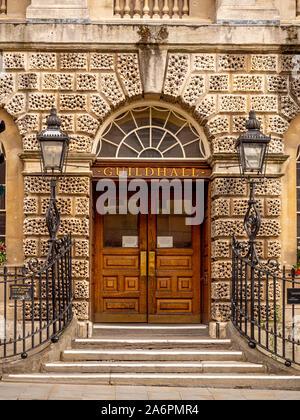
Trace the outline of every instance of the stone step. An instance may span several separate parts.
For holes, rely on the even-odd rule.
[[[181,361],[189,360],[190,361],[238,361],[243,360],[243,353],[239,351],[219,350],[188,350],[184,349],[168,350],[164,349],[158,350],[146,350],[136,349],[132,350],[126,349],[127,350],[107,349],[100,350],[86,349],[73,349],[69,350],[65,350],[62,354],[62,361],[84,361],[82,360],[90,361],[92,360],[97,361],[103,360],[118,361],[122,360],[129,361],[151,360],[172,361],[172,360]]]
[[[178,363],[174,362],[151,362],[144,361],[140,362],[59,362],[45,363],[42,370],[46,372],[67,373],[71,372],[76,373],[129,373],[212,373],[264,373],[265,369],[263,365],[243,362],[204,362],[200,363],[194,362],[182,362]]]
[[[229,348],[231,345],[231,340],[223,339],[225,340],[219,340],[208,338],[161,338],[121,338],[99,338],[79,339],[75,339],[72,344],[72,348],[95,348],[96,346],[102,349],[105,348],[114,348],[112,349],[120,348],[124,349],[128,348],[143,349],[158,348],[162,349],[164,348],[168,349],[172,347],[177,348],[209,348],[214,347],[214,349],[223,348]]]
[[[164,337],[167,335],[171,337],[178,336],[197,336],[204,336],[209,337],[208,328],[206,325],[196,324],[127,324],[93,324],[93,337],[103,337],[107,338],[111,337],[114,338],[131,336],[132,338],[143,335],[143,338],[158,336],[163,336]]]
[[[238,388],[242,387],[244,388],[263,389],[300,390],[300,376],[292,376],[244,374],[204,374],[156,373],[100,373],[94,374],[82,373],[78,374],[64,373],[41,373],[37,374],[14,374],[4,375],[2,379],[5,382],[49,383],[82,384],[95,384],[157,386],[182,386],[197,387]]]

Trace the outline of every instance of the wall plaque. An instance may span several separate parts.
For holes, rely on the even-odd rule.
[[[125,248],[138,248],[138,243],[139,239],[138,236],[123,236],[122,239],[122,247]]]
[[[33,294],[33,287],[30,285],[20,285],[16,284],[10,286],[10,300],[20,301],[18,300],[25,301],[32,300]]]
[[[300,288],[289,288],[291,289],[287,289],[287,304],[300,304]]]

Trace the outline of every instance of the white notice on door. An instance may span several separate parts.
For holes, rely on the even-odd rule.
[[[157,248],[173,248],[173,237],[169,236],[161,236],[157,237]]]
[[[138,236],[123,236],[122,239],[122,247],[127,248],[138,248]]]

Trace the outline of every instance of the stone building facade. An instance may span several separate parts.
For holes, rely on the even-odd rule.
[[[296,159],[299,142],[300,116],[300,70],[298,13],[300,9],[298,1],[202,1],[179,2],[179,13],[173,4],[163,13],[163,3],[158,2],[158,15],[155,20],[155,2],[142,2],[144,8],[134,9],[134,2],[90,1],[35,1],[8,1],[0,25],[0,47],[2,51],[2,70],[0,79],[1,117],[6,122],[7,130],[1,136],[7,159],[7,222],[6,237],[10,264],[20,264],[32,257],[45,258],[48,246],[45,214],[49,200],[49,186],[40,175],[36,134],[45,127],[45,120],[51,108],[56,107],[64,129],[71,137],[67,176],[58,186],[58,204],[62,219],[59,234],[71,231],[75,240],[73,268],[75,301],[74,308],[79,321],[92,320],[92,240],[93,218],[91,202],[92,166],[97,158],[96,149],[100,131],[111,122],[120,110],[137,105],[161,105],[174,108],[185,114],[191,123],[203,128],[203,140],[209,152],[207,160],[211,168],[211,284],[210,293],[211,321],[228,321],[230,310],[231,253],[230,244],[233,232],[239,239],[244,237],[243,219],[247,208],[249,190],[240,178],[235,150],[235,140],[244,130],[249,111],[254,108],[261,123],[261,131],[272,136],[267,173],[267,182],[257,190],[258,204],[263,218],[258,240],[260,259],[279,258],[282,264],[294,265],[297,252]],[[184,17],[185,5],[189,8]]]

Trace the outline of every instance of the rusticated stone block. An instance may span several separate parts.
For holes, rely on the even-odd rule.
[[[227,91],[229,90],[229,75],[227,74],[214,74],[209,76],[209,90],[214,92]]]
[[[251,96],[250,100],[251,104],[251,109],[255,110],[257,112],[278,112],[278,96],[276,95],[258,95],[254,96]]]
[[[14,76],[15,78],[14,74],[8,73],[4,73],[6,74],[2,74],[0,80],[0,101],[3,102],[8,96],[14,92],[15,89]]]
[[[216,71],[216,55],[214,54],[193,54],[192,57],[192,70],[195,71]]]
[[[216,261],[211,263],[211,275],[213,279],[228,279],[228,280],[232,278],[232,262],[230,261]]]
[[[50,247],[49,239],[41,239],[40,242],[40,254],[42,257],[46,257],[48,254]]]
[[[276,179],[268,178],[266,182],[262,184],[258,184],[256,187],[256,195],[264,195],[277,196],[281,195],[282,186],[281,179]]]
[[[231,54],[220,54],[218,58],[218,65],[219,71],[239,71],[246,70],[246,67],[247,59],[245,55]]]
[[[17,76],[17,82],[18,90],[35,90],[39,89],[39,74],[37,73],[19,73]]]
[[[90,64],[91,70],[113,70],[114,68],[114,54],[98,53],[92,53],[90,59]]]
[[[246,75],[242,74],[244,75],[234,75],[233,78],[233,89],[234,91],[245,92],[263,91],[264,84],[263,81],[263,76],[259,75]]]
[[[269,153],[282,153],[284,152],[284,148],[283,141],[281,138],[277,138],[273,136],[271,137],[271,141],[269,145]]]
[[[205,80],[203,75],[192,75],[187,85],[183,94],[183,101],[189,105],[194,106],[204,92],[205,88]]]
[[[300,108],[296,102],[289,96],[280,96],[280,104],[281,112],[285,118],[289,121],[293,120],[300,112]]]
[[[251,58],[251,70],[256,71],[272,71],[276,72],[278,69],[278,56],[276,55],[260,54],[262,55],[252,55]]]
[[[77,239],[75,245],[75,256],[78,257],[89,257],[89,241],[85,239]]]
[[[138,55],[134,53],[125,53],[123,54],[118,54],[117,59],[117,71],[124,85],[127,92],[129,98],[143,94],[142,93],[142,87],[139,68]]]
[[[72,205],[71,198],[66,198],[58,197],[56,202],[58,210],[61,215],[72,215]],[[49,198],[41,198],[41,214],[46,214],[49,204],[50,201]]]
[[[107,102],[98,94],[92,94],[90,97],[90,108],[93,113],[98,117],[102,119],[104,119],[106,115],[108,115],[109,114],[111,109]]]
[[[236,152],[236,148],[235,146],[237,138],[235,137],[229,136],[225,136],[223,137],[218,137],[213,139],[212,142],[212,147],[213,153],[234,153]]]
[[[72,278],[83,278],[88,279],[89,277],[89,262],[85,260],[77,260],[73,259],[72,262]]]
[[[25,235],[47,235],[48,231],[46,225],[45,218],[37,217],[31,217],[24,220],[24,222],[23,231]]]
[[[49,182],[44,179],[44,178],[36,176],[25,176],[24,179],[24,185],[25,193],[30,194],[48,194],[50,193],[50,189]]]
[[[87,303],[89,302],[76,300],[76,301],[73,302],[73,306],[74,314],[78,320],[88,320],[89,318],[89,304]]]
[[[219,116],[212,118],[207,124],[207,128],[210,136],[213,136],[219,134],[224,134],[229,132],[229,118],[226,116]]]
[[[211,286],[211,298],[215,300],[230,300],[231,294],[231,290],[230,283],[228,282],[213,282]]]
[[[80,280],[82,281],[74,281],[74,295],[75,299],[89,299],[90,295],[90,291],[89,282]]]
[[[212,197],[215,197],[221,195],[234,195],[232,196],[241,195],[245,195],[246,193],[246,186],[242,181],[240,178],[217,178],[213,181],[212,186]]]
[[[77,116],[77,131],[89,134],[90,135],[95,135],[99,127],[99,122],[89,114],[80,114],[78,115]]]
[[[272,133],[282,135],[287,131],[289,127],[289,123],[279,115],[275,115],[277,116],[269,116],[268,118],[267,131],[268,133]]]
[[[39,150],[39,145],[35,134],[31,134],[23,137],[23,147],[24,151],[35,151]]]
[[[38,203],[36,198],[32,197],[25,197],[24,200],[24,214],[29,215],[29,214],[33,214],[37,215],[38,211]]]
[[[102,91],[105,96],[110,103],[114,106],[116,107],[117,106],[125,101],[125,96],[122,90],[117,78],[115,74],[108,73],[104,73],[100,75],[100,79]]]
[[[242,199],[238,198],[240,199],[233,199],[232,215],[237,216],[243,216],[246,214],[248,207],[248,199]],[[256,201],[256,205],[258,210],[263,217],[264,211],[263,199],[259,199],[257,200]]]
[[[31,238],[29,239],[24,239],[23,244],[23,249],[25,258],[27,257],[31,257],[38,256],[38,240],[36,239]]]
[[[178,97],[180,94],[185,82],[187,75],[188,77],[189,69],[190,56],[187,54],[171,54],[169,57],[167,73],[165,81],[164,89],[164,93],[169,96],[174,97]]]
[[[220,219],[212,222],[212,237],[215,238],[222,238],[229,237],[231,238],[234,234],[237,236],[245,236],[245,233],[243,220],[237,219],[232,220],[230,219]]]
[[[60,229],[59,227],[59,232],[61,235],[65,235],[71,232],[73,236],[74,235],[87,236],[89,233],[89,222],[87,219],[68,218],[61,220]]]
[[[212,207],[211,211],[212,217],[229,216],[230,214],[230,199],[220,198],[218,199],[213,201],[212,203]]]
[[[211,247],[212,258],[229,258],[230,256],[230,241],[228,240],[216,240],[212,242]]]
[[[229,321],[231,313],[231,305],[230,303],[220,302],[214,302],[211,307],[211,314],[212,320],[219,322],[225,322]]]
[[[258,236],[263,237],[276,237],[280,235],[281,231],[280,223],[278,220],[270,219],[263,219],[262,222],[261,227],[259,231]]]
[[[237,112],[246,112],[247,108],[247,98],[246,96],[238,95],[220,95],[219,98],[219,111],[222,112],[234,113]]]
[[[39,115],[37,114],[27,114],[25,115],[20,117],[17,121],[18,128],[21,135],[23,135],[33,131],[36,132],[39,130]]]
[[[60,97],[60,109],[64,111],[76,111],[74,110],[82,111],[86,111],[87,109],[87,96],[84,94],[61,94]]]
[[[40,110],[38,111],[45,110],[50,110],[54,107],[56,106],[56,95],[51,93],[33,93],[29,94],[29,109],[32,110]]]
[[[232,130],[234,133],[238,133],[240,134],[246,131],[246,123],[249,118],[249,115],[239,115],[237,116],[233,116],[232,119]],[[257,120],[261,123],[260,131],[264,131],[264,117],[260,115],[256,115]]]
[[[281,242],[277,240],[268,240],[267,243],[267,257],[270,258],[275,258],[280,259],[281,255]]]
[[[280,199],[273,199],[267,198],[266,201],[266,216],[272,216],[276,217],[280,216],[281,212],[281,203]]]
[[[84,197],[77,197],[79,198],[75,198],[75,215],[84,215],[88,216],[89,214],[89,199]]]
[[[72,90],[74,87],[74,74],[70,73],[44,73],[42,76],[42,89],[45,90]]]
[[[24,94],[20,93],[19,94],[15,94],[7,103],[5,107],[5,108],[10,115],[15,116],[16,116],[22,113],[26,112],[26,98]]]
[[[288,90],[288,76],[284,75],[268,75],[267,78],[267,90],[270,92],[275,92],[280,93],[289,91]]]
[[[76,86],[77,86],[77,90],[82,91],[90,91],[97,90],[98,88],[98,79],[97,74],[91,73],[81,73],[77,75]]]
[[[60,68],[63,70],[77,70],[75,69],[83,70],[87,70],[87,54],[85,53],[61,53],[60,56]]]
[[[216,95],[206,95],[204,99],[196,106],[195,110],[195,114],[198,119],[207,119],[213,115],[216,114]]]
[[[285,55],[280,55],[280,72],[287,72],[289,73],[293,71],[293,70],[297,72],[298,68],[299,70],[299,66],[300,60],[299,55],[290,55],[283,54]]]
[[[30,53],[29,56],[29,68],[33,70],[53,70],[57,68],[57,64],[56,53],[40,52],[38,53]]]
[[[93,141],[94,140],[89,137],[84,135],[75,135],[75,134],[70,136],[70,141],[69,150],[73,152],[85,152],[90,153],[92,148]]]
[[[10,70],[25,70],[25,53],[19,52],[5,52],[3,55],[3,64],[5,69]]]
[[[58,193],[61,194],[76,195],[80,194],[89,195],[90,184],[89,179],[88,177],[71,177],[67,176],[62,183],[59,183],[58,188]]]

